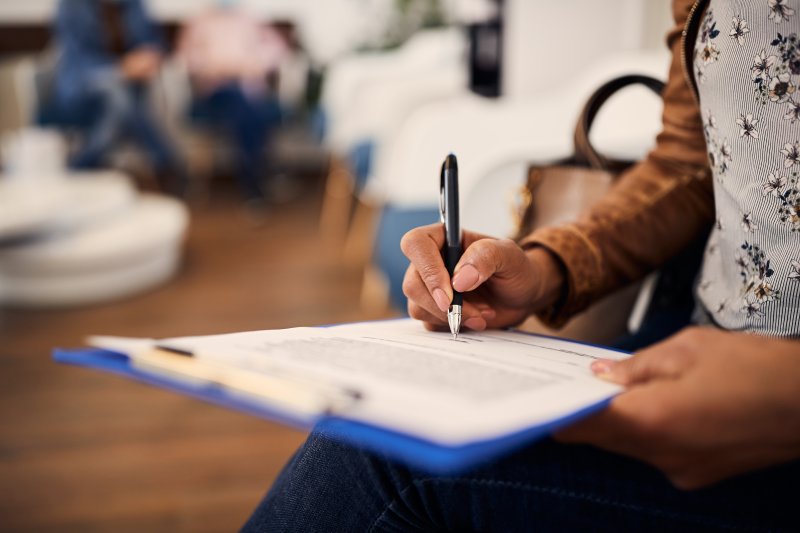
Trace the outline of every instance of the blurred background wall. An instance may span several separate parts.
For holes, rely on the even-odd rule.
[[[514,40],[505,46],[512,56],[532,52],[534,44],[555,37],[561,26],[552,24],[553,17],[561,18],[572,12],[574,20],[593,21],[592,24],[577,22],[575,27],[593,42],[592,52],[597,44],[603,44],[598,53],[620,46],[630,49],[639,47],[654,48],[661,46],[664,33],[669,23],[669,2],[664,0],[643,1],[631,0],[611,0],[600,2],[582,2],[578,0],[568,0],[564,2],[534,2],[522,0],[507,0],[507,10],[515,14],[506,21]],[[380,42],[392,17],[393,3],[386,0],[330,0],[323,2],[312,0],[241,0],[238,4],[268,19],[292,20],[300,27],[304,42],[315,59],[325,62],[366,44]],[[0,22],[5,27],[47,25],[58,0],[4,0],[0,5]],[[214,0],[153,0],[149,4],[155,17],[164,22],[180,22],[200,9],[215,4]],[[484,8],[472,6],[481,2],[446,0],[443,5],[454,18],[461,14],[467,19]],[[512,73],[508,82],[510,87],[527,87],[523,79],[535,77],[530,69]],[[610,22],[621,15],[627,31],[611,32],[609,27],[620,27],[619,22]]]
[[[506,13],[514,15],[505,18],[506,30],[505,38],[506,66],[504,84],[506,94],[513,97],[545,90],[557,80],[568,80],[581,67],[620,51],[655,50],[663,48],[664,37],[671,21],[670,2],[663,0],[612,0],[594,1],[568,0],[556,2],[521,0],[506,0]],[[576,53],[580,53],[579,60],[575,60]]]

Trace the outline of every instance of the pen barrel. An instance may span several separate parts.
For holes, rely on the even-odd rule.
[[[451,153],[446,160],[442,175],[442,181],[443,221],[445,226],[446,242],[448,246],[460,246],[461,240],[459,198],[458,179],[458,172],[455,157]]]
[[[443,250],[443,258],[448,272],[452,280],[452,278],[455,268],[462,255],[462,250],[461,246],[445,246]],[[462,305],[462,295],[460,292],[453,290],[453,299],[452,304],[457,305]]]
[[[453,299],[451,303],[451,305],[459,305],[459,306],[463,305],[463,298],[462,293],[459,292],[454,290],[453,293]]]

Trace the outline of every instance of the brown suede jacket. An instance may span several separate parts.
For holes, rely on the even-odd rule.
[[[543,246],[558,257],[565,267],[568,286],[565,297],[555,308],[542,313],[540,318],[550,325],[558,326],[602,296],[645,275],[661,265],[711,226],[715,212],[711,176],[691,62],[694,39],[705,4],[704,0],[673,0],[673,14],[676,25],[667,35],[667,43],[672,53],[668,79],[663,92],[663,127],[654,147],[647,157],[625,173],[606,196],[575,223],[537,230],[521,242],[524,247]]]

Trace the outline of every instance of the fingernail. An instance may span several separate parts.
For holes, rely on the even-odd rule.
[[[593,373],[599,377],[604,378],[611,375],[615,361],[604,359],[598,359],[593,361],[590,367]]]
[[[471,317],[464,321],[464,326],[470,329],[475,330],[484,330],[486,327],[486,322],[482,318],[476,317]]]
[[[490,320],[496,317],[496,313],[497,312],[492,309],[488,308],[487,309],[483,309],[480,311],[481,315],[482,318],[486,320]]]
[[[460,268],[453,277],[452,284],[454,289],[460,292],[468,291],[474,288],[479,281],[480,277],[479,273],[475,267],[469,264],[467,264]]]
[[[445,292],[440,288],[436,288],[433,292],[433,298],[436,303],[438,308],[443,312],[447,312],[450,302]]]

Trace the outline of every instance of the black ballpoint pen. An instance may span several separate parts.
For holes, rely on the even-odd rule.
[[[444,225],[445,233],[445,244],[443,252],[444,263],[452,280],[455,267],[462,256],[462,242],[459,217],[458,177],[457,159],[454,154],[449,154],[442,165],[440,179],[440,211],[441,221]],[[463,301],[461,293],[453,290],[453,298],[448,311],[448,322],[453,339],[457,339],[460,330],[462,318],[462,305]]]

